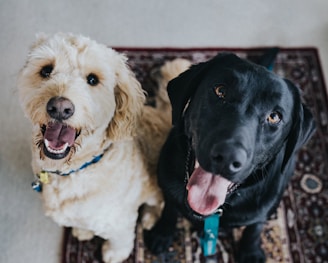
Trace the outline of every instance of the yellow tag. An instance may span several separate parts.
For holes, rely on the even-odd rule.
[[[49,178],[48,173],[43,171],[44,172],[40,172],[39,176],[40,182],[44,184],[48,184],[49,182]]]

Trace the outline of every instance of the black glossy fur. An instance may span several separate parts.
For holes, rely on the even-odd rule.
[[[164,193],[166,204],[161,218],[152,230],[145,233],[145,242],[152,252],[159,253],[165,250],[171,242],[179,212],[199,225],[203,217],[191,210],[186,200],[186,165],[191,173],[196,157],[203,169],[214,174],[218,174],[240,186],[226,197],[220,224],[225,227],[247,226],[240,242],[238,262],[265,262],[265,256],[261,246],[260,234],[264,223],[277,207],[287,184],[293,174],[296,154],[302,145],[310,138],[315,128],[313,117],[309,110],[302,104],[299,90],[289,81],[281,78],[261,66],[242,59],[232,54],[225,53],[217,56],[209,61],[193,66],[169,83],[168,90],[173,110],[173,127],[161,153],[158,171],[159,183]],[[219,95],[214,91],[217,86],[223,86]],[[271,118],[282,118],[276,123],[270,123]]]

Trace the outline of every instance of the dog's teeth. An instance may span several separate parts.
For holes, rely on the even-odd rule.
[[[44,142],[47,149],[50,153],[59,154],[61,154],[65,152],[68,146],[68,143],[64,143],[66,144],[60,149],[57,149],[57,150],[50,147],[50,144],[48,140],[46,139],[45,138]]]
[[[196,169],[200,166],[198,161],[196,159],[194,168]]]
[[[49,141],[46,139],[44,140],[46,148],[49,149],[50,148],[49,145]]]

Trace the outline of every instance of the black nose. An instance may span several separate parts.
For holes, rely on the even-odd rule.
[[[222,143],[224,144],[216,145],[214,146],[211,151],[211,156],[213,164],[214,167],[221,173],[228,174],[226,175],[231,175],[236,173],[240,171],[245,165],[247,161],[247,154],[246,150],[242,147],[226,143]]]
[[[68,119],[69,118],[74,114],[75,109],[74,105],[70,100],[63,97],[52,97],[48,102],[46,108],[47,112],[49,116],[59,121]]]

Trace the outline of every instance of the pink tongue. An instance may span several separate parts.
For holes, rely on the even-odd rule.
[[[44,137],[49,142],[49,146],[54,149],[59,149],[64,145],[65,145],[67,142],[69,146],[72,146],[74,142],[76,134],[75,130],[71,127],[58,122],[53,122],[55,123],[49,123],[47,127],[45,132]]]
[[[199,166],[199,167],[195,169],[187,185],[188,195],[188,202],[190,207],[196,212],[203,215],[209,215],[215,212],[216,209],[224,203],[228,188],[231,182],[221,176],[212,174],[205,171]]]

